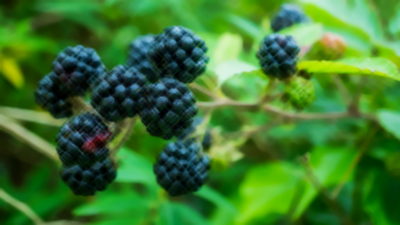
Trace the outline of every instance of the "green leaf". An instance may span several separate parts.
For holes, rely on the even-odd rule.
[[[165,202],[161,205],[161,209],[159,220],[157,224],[162,225],[209,225],[208,221],[201,215],[199,213],[188,206],[180,203],[170,202]]]
[[[238,59],[237,58],[242,50],[243,41],[240,35],[229,33],[223,33],[218,40],[217,45],[214,51],[213,57],[212,57],[215,62],[216,62],[218,66],[220,63],[230,60]]]
[[[142,198],[136,194],[128,194],[124,193],[123,195],[114,194],[110,195],[111,194],[104,195],[97,197],[95,201],[82,205],[74,209],[73,213],[78,216],[85,216],[103,214],[103,215],[108,214],[122,214],[132,212],[142,212],[143,215],[147,209],[148,210],[150,206],[149,202],[146,201]]]
[[[150,161],[145,158],[137,153],[123,147],[119,152],[117,156],[120,160],[119,165],[116,181],[119,182],[125,182],[132,183],[136,182],[150,184],[148,185],[156,186],[156,180],[155,176],[153,172],[153,167]]]
[[[215,68],[215,73],[217,74],[218,78],[218,83],[220,87],[224,82],[232,77],[237,74],[241,74],[247,72],[251,72],[257,69],[257,67],[255,66],[239,60],[231,60],[223,63],[217,66],[216,70]]]
[[[232,25],[236,26],[245,32],[245,33],[254,38],[258,38],[260,36],[261,32],[261,31],[260,27],[255,24],[251,21],[250,21],[245,18],[232,14],[228,15],[227,14],[226,18]]]
[[[0,56],[0,74],[1,74],[16,88],[21,89],[24,84],[24,78],[19,66],[17,62],[14,58],[9,58],[2,56]]]
[[[237,210],[233,204],[228,201],[230,200],[227,199],[219,193],[211,188],[207,186],[203,186],[199,191],[194,194],[212,202],[219,207],[224,209],[229,212],[234,214],[237,213]]]
[[[341,74],[364,75],[375,76],[388,78],[398,80],[400,80],[400,77],[396,67],[391,61],[383,58],[348,58],[343,60],[335,61],[303,61],[298,64],[298,69],[305,71],[309,73],[324,74],[328,73],[331,74]]]
[[[295,171],[297,170],[293,165],[283,162],[276,162],[265,165],[254,167],[248,172],[245,179],[240,186],[240,196],[242,200],[241,213],[238,218],[238,222],[241,224],[249,224],[253,219],[262,218],[270,214],[284,214],[288,212],[291,201],[295,193],[295,189],[298,183],[299,179]]]
[[[267,76],[260,70],[254,70],[249,72],[245,72],[232,76],[223,83],[222,89],[224,93],[234,99],[245,101],[252,102],[258,101],[260,97],[264,94],[267,85],[269,81]]]
[[[399,126],[400,128],[400,113],[398,112],[386,110],[381,110],[376,114],[378,115],[378,119],[380,123],[385,129],[387,131],[392,134],[398,139],[400,139],[400,131]]]
[[[293,36],[299,46],[309,46],[313,44],[317,41],[322,38],[323,34],[323,28],[321,24],[298,24],[285,29],[279,32],[280,33]]]

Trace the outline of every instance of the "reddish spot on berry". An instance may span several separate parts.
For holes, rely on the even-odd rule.
[[[87,139],[84,143],[82,149],[84,151],[90,152],[94,152],[96,149],[105,147],[107,144],[112,135],[111,132],[107,131],[106,133],[99,134],[94,137]]]

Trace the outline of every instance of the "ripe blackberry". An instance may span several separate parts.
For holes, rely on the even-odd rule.
[[[73,165],[69,167],[62,166],[60,173],[62,179],[69,187],[73,191],[75,195],[79,195],[86,196],[94,195],[96,191],[101,191],[105,190],[107,185],[114,181],[116,177],[116,169],[114,168],[114,164],[112,160],[108,158],[104,159],[105,160],[95,162],[92,166],[86,168],[79,165]]]
[[[65,87],[59,81],[55,73],[51,71],[51,73],[47,75],[40,81],[37,89],[34,94],[36,103],[40,105],[44,109],[50,112],[53,117],[58,118],[70,117],[73,113],[71,103],[67,100],[69,93]]]
[[[128,68],[120,65],[109,71],[103,80],[95,88],[92,95],[91,102],[92,106],[108,121],[119,121],[124,119],[127,117],[133,117],[138,113],[139,109],[138,105],[142,97],[143,88],[147,80],[145,76],[138,72],[134,67]]]
[[[308,22],[310,20],[309,19],[298,6],[291,4],[283,4],[281,7],[280,11],[275,15],[271,21],[271,27],[274,32],[277,32],[283,29],[291,26],[295,24]]]
[[[259,50],[256,55],[259,60],[262,69],[265,74],[279,79],[285,79],[295,74],[297,70],[297,64],[296,66],[298,60],[297,56],[300,51],[299,47],[295,41],[292,36],[286,36],[279,34],[271,34],[264,38],[264,39],[260,46]]]
[[[108,128],[97,115],[90,113],[85,113],[74,117],[64,125],[62,127],[56,138],[57,146],[57,151],[63,164],[68,167],[72,166],[76,164],[85,169],[90,167],[97,162],[105,160],[109,155],[109,150],[107,145],[112,137],[112,135]]]
[[[168,192],[170,196],[177,196],[186,194],[197,191],[207,180],[210,167],[210,159],[202,153],[200,145],[192,139],[186,140],[188,141],[171,143],[167,145],[158,157],[157,161],[154,166],[154,172],[156,176],[158,184]]]
[[[139,114],[142,120],[143,124],[147,127],[147,131],[152,135],[157,137],[161,137],[167,140],[171,139],[174,136],[179,137],[184,133],[186,129],[190,127],[193,121],[193,117],[197,114],[198,110],[195,104],[196,101],[192,93],[186,85],[174,79],[168,78],[163,78],[157,83],[148,85],[145,90],[146,90]]]
[[[159,69],[161,77],[172,77],[184,83],[191,83],[199,76],[205,72],[209,59],[206,53],[208,49],[203,40],[192,31],[181,26],[172,26],[165,29],[163,33],[155,37],[155,41],[153,47],[149,50],[148,55],[155,66]]]
[[[135,67],[138,71],[146,76],[149,81],[154,83],[155,82],[160,78],[158,74],[154,69],[152,65],[148,56],[148,52],[154,43],[154,35],[144,35],[146,36],[141,36],[135,39],[129,46],[129,56],[127,61],[127,65],[131,67]]]
[[[80,45],[73,47],[68,47],[58,54],[52,65],[53,70],[60,80],[70,91],[70,95],[76,96],[83,95],[90,88],[92,83],[96,81],[105,71],[105,67],[101,61],[100,57],[97,54],[94,49],[84,47]]]

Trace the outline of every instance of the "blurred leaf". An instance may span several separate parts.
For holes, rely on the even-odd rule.
[[[103,215],[110,214],[114,215],[115,214],[129,214],[133,213],[136,214],[140,212],[142,218],[151,205],[138,195],[132,193],[128,194],[124,193],[125,194],[104,194],[98,197],[93,201],[85,204],[78,207],[73,210],[74,215],[81,216],[85,216],[102,214]]]
[[[209,225],[208,221],[196,211],[194,210],[190,207],[184,204],[171,202],[170,205],[173,211],[179,216],[181,221],[182,221],[182,224],[189,225]]]
[[[267,76],[260,70],[255,70],[248,72],[243,72],[239,74],[232,76],[225,80],[222,86],[222,90],[229,96],[235,99],[245,101],[253,102],[258,101],[260,97],[264,94],[267,85],[269,81]],[[245,95],[242,93],[246,93]]]
[[[291,201],[295,193],[295,189],[299,180],[295,172],[297,169],[291,164],[284,162],[276,162],[251,168],[247,173],[244,181],[240,185],[240,195],[242,200],[241,213],[238,217],[239,224],[249,224],[250,221],[254,219],[267,216],[267,215],[276,213],[281,214],[285,214],[289,209]]]
[[[24,78],[19,66],[16,60],[12,58],[8,58],[3,56],[0,56],[0,73],[15,87],[19,89],[24,85]]]
[[[323,28],[321,24],[298,24],[285,29],[279,32],[285,35],[289,35],[293,36],[299,46],[309,46],[313,44],[317,41],[321,39],[323,35]]]
[[[119,182],[126,182],[130,183],[132,182],[145,183],[151,185],[156,185],[156,180],[151,162],[142,156],[126,148],[122,148],[119,152],[117,156],[119,160],[119,166],[116,181]]]
[[[237,74],[241,74],[242,73],[255,71],[257,68],[255,66],[242,61],[236,60],[231,60],[223,63],[217,66],[215,70],[215,72],[218,76],[218,83],[220,87],[224,82],[232,77]]]
[[[398,139],[400,139],[400,128],[399,130],[400,124],[400,113],[398,112],[386,110],[380,110],[377,115],[378,115],[378,119],[381,124],[385,129],[387,131],[392,134]]]
[[[400,77],[396,67],[392,62],[386,59],[382,58],[350,58],[337,61],[304,61],[299,63],[298,68],[299,70],[303,70],[309,73],[324,74],[341,74],[364,75],[377,76],[394,79],[396,80],[400,80]]]
[[[237,209],[233,206],[233,204],[229,202],[230,201],[216,191],[212,189],[208,186],[203,186],[199,191],[194,194],[212,202],[219,207],[234,214],[237,213]]]
[[[254,38],[258,38],[261,34],[261,30],[260,27],[255,24],[251,21],[250,21],[245,18],[232,14],[226,16],[227,20],[233,24],[233,25],[238,27],[239,28],[243,31],[250,36]]]
[[[242,49],[243,42],[241,36],[234,34],[229,33],[225,33],[221,35],[219,39],[212,58],[217,64],[218,65],[225,61],[237,59],[238,55],[241,53]]]

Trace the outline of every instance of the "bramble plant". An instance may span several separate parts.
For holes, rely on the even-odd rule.
[[[373,36],[379,29],[373,31],[362,24],[356,30],[354,24],[344,22],[328,13],[332,5],[304,0],[302,5],[282,4],[263,19],[261,28],[239,17],[227,16],[246,37],[225,32],[218,39],[196,26],[168,25],[152,30],[153,34],[131,35],[124,42],[125,56],[117,60],[109,59],[122,55],[90,47],[90,42],[62,46],[62,51],[52,55],[54,61],[46,67],[51,70],[35,85],[34,100],[43,111],[29,111],[29,117],[21,116],[25,110],[0,107],[0,128],[17,137],[57,163],[60,194],[56,201],[73,203],[64,196],[93,196],[79,199],[83,204],[70,206],[75,216],[85,217],[82,221],[108,222],[114,224],[326,224],[384,224],[400,222],[396,211],[386,210],[392,198],[398,200],[396,192],[400,184],[400,168],[397,164],[400,115],[392,109],[399,109],[397,101],[400,59],[393,44]],[[41,217],[51,220],[65,217],[49,217],[46,210],[36,212],[12,196],[11,186],[0,186],[0,198],[21,212],[36,224],[46,224]],[[55,144],[30,132],[15,120],[36,122],[54,125],[57,129],[50,132]],[[19,219],[13,219],[4,224],[11,224]],[[120,41],[123,33],[114,36]],[[100,25],[98,32],[105,36]],[[369,43],[362,47],[361,40]],[[199,213],[187,205],[195,207]]]

